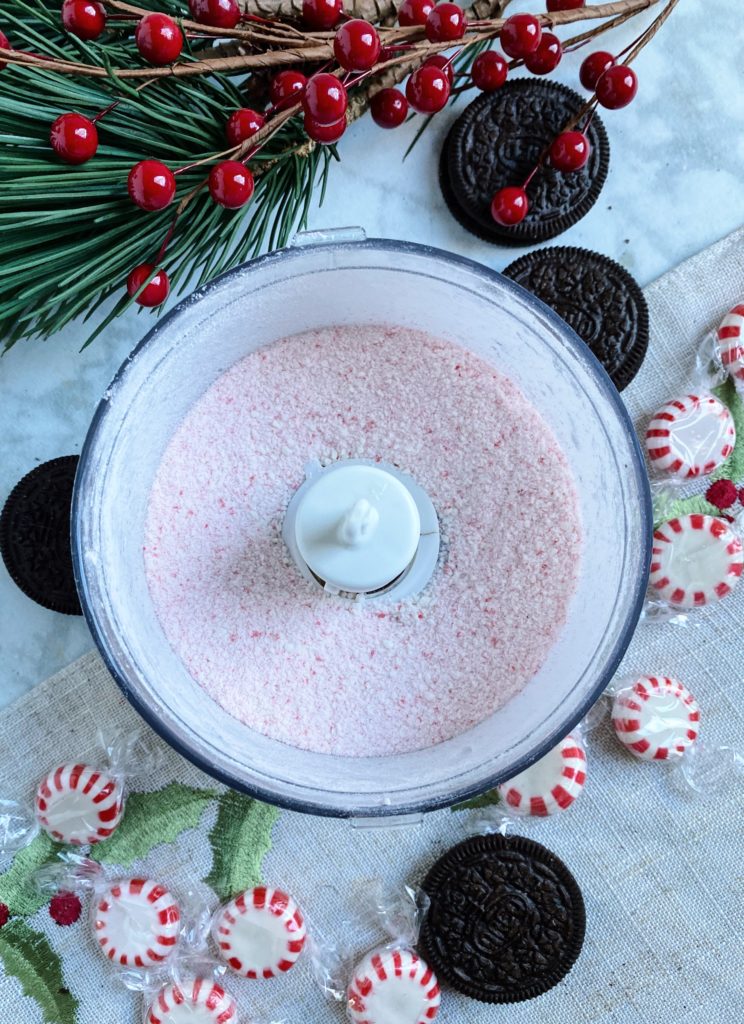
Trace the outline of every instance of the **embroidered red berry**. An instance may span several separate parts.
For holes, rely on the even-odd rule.
[[[725,509],[734,505],[737,499],[737,490],[735,484],[729,479],[721,479],[711,484],[708,488],[705,495],[707,501],[719,509]]]
[[[368,22],[362,19],[351,19],[340,26],[336,33],[334,40],[334,53],[337,61],[345,69],[351,71],[365,71],[373,67],[377,61],[381,50],[380,38],[375,28]]]
[[[371,115],[376,124],[383,128],[390,129],[400,126],[406,119],[409,107],[407,99],[400,90],[393,88],[386,88],[375,94],[371,101]]]
[[[69,892],[60,892],[53,897],[49,906],[49,913],[55,923],[61,926],[70,926],[80,918],[82,907],[80,899],[76,894]]]
[[[495,91],[505,83],[508,72],[508,64],[504,57],[498,52],[492,49],[478,55],[473,63],[471,73],[474,85],[479,89],[485,92]]]
[[[134,298],[137,304],[147,307],[154,307],[163,303],[169,294],[170,286],[168,275],[164,270],[160,269],[155,273],[155,266],[151,264],[141,264],[133,269],[127,280],[127,291],[130,297]],[[139,295],[136,294],[153,272],[155,274]]]
[[[467,20],[461,7],[454,3],[448,2],[441,2],[431,9],[426,20],[425,30],[427,38],[431,43],[444,42],[453,42],[460,39],[464,35],[467,25]]]
[[[529,207],[527,195],[523,188],[510,186],[503,188],[494,194],[491,204],[491,215],[496,222],[503,226],[513,226],[522,222],[527,214]]]
[[[170,64],[177,60],[181,53],[183,45],[183,37],[180,29],[174,20],[165,14],[153,13],[144,16],[137,26],[135,33],[135,43],[142,56],[152,64],[160,66]]]
[[[588,55],[582,63],[580,69],[580,80],[583,87],[593,92],[601,75],[609,68],[615,64],[615,59],[613,55],[606,51],[597,51]]]
[[[10,912],[8,907],[5,903],[0,903],[0,929],[8,922],[10,916]]]
[[[614,65],[602,74],[597,83],[595,91],[598,102],[607,109],[619,109],[628,105],[636,95],[638,87],[638,81],[635,72],[629,67],[625,65]]]
[[[534,74],[541,75],[549,74],[557,67],[561,60],[563,51],[561,42],[552,32],[542,32],[540,42],[536,50],[525,58],[525,67]]]
[[[425,24],[430,13],[434,6],[434,0],[403,0],[398,10],[398,21],[401,26],[406,27]]]
[[[237,0],[188,0],[189,9],[193,19],[203,24],[224,29],[234,29],[240,20],[241,14]]]
[[[343,0],[303,0],[302,7],[302,19],[310,28],[320,30],[333,28],[337,23],[343,12]]]
[[[265,125],[265,118],[259,113],[249,108],[241,108],[233,112],[228,120],[225,131],[228,142],[235,147],[256,133]]]
[[[542,35],[542,31],[539,20],[532,14],[516,14],[508,18],[502,27],[500,35],[500,42],[505,53],[512,58],[525,58],[537,50]]]

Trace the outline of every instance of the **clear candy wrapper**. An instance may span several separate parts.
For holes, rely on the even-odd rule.
[[[160,749],[139,731],[125,736],[100,737],[100,752],[88,763],[73,760],[52,766],[47,774],[38,782],[32,802],[6,799],[0,800],[0,853],[17,851],[32,841],[42,828],[56,842],[79,847],[93,845],[110,837],[123,817],[127,784],[136,776],[149,775],[156,768],[161,757]]]
[[[433,970],[415,950],[423,918],[428,907],[428,899],[422,891],[407,887],[397,890],[387,889],[379,879],[361,883],[352,900],[359,917],[343,923],[344,944],[342,948],[319,939],[320,930],[315,929],[311,952],[316,980],[327,997],[345,1006],[348,1018],[356,1024],[420,1024],[424,1021],[433,1021],[437,1015],[441,999],[439,984]]]
[[[595,707],[590,721],[585,721],[584,730],[587,737],[609,714],[615,738],[627,752],[639,760],[664,764],[670,772],[673,787],[695,797],[714,796],[744,774],[744,757],[727,746],[716,747],[700,739],[702,713],[698,700],[685,683],[672,676],[633,674],[616,680],[607,690]]]
[[[708,334],[700,344],[687,392],[675,396],[651,414],[644,441],[650,465],[655,527],[648,597],[644,611],[644,621],[686,623],[692,610],[724,600],[738,586],[744,567],[744,551],[742,545],[742,506],[738,489],[741,482],[725,476],[737,442],[736,421],[729,405],[744,393],[744,303],[736,306],[724,317],[718,330]],[[731,379],[736,389],[722,387]]]

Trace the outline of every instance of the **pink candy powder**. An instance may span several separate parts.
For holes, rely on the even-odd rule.
[[[231,715],[266,735],[303,749],[344,755],[387,755],[437,744],[479,723],[520,691],[542,665],[565,620],[578,572],[582,531],[571,473],[550,429],[513,383],[461,347],[414,331],[380,325],[312,331],[284,339],[247,356],[223,374],[191,409],[169,444],[155,478],[149,505],[144,555],[151,596],[165,635],[196,681]],[[369,601],[362,607],[345,598],[326,596],[301,577],[281,540],[282,517],[309,460],[328,461],[346,457],[382,459],[410,473],[427,491],[440,517],[442,544],[438,569],[422,594],[402,602]]]

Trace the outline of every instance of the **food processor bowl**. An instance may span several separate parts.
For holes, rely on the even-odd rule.
[[[612,383],[590,351],[556,314],[514,283],[474,262],[425,246],[391,240],[340,240],[332,235],[317,244],[303,244],[266,255],[211,282],[165,316],[126,360],[98,407],[82,453],[74,491],[72,531],[75,573],[85,615],[105,662],[128,700],[166,741],[201,768],[231,786],[272,803],[312,813],[370,819],[436,809],[463,800],[513,776],[540,757],[575,726],[609,682],[629,642],[640,613],[647,584],[652,524],[648,483],[632,424]],[[250,729],[223,710],[191,677],[162,632],[148,589],[142,550],[149,493],[164,450],[187,411],[221,373],[251,351],[290,334],[328,326],[382,322],[420,330],[461,344],[513,380],[550,425],[572,469],[584,527],[579,579],[566,622],[544,665],[515,698],[474,728],[433,747],[382,757],[341,757],[290,747]]]

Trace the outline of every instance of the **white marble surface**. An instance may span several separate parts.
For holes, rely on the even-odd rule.
[[[603,114],[612,147],[610,174],[601,198],[588,216],[559,238],[560,243],[588,246],[619,260],[644,284],[744,223],[744,192],[741,169],[744,164],[744,28],[737,0],[683,0],[671,18],[636,63],[640,84],[639,96],[628,109]],[[122,360],[151,325],[150,317],[130,315],[116,323],[85,352],[77,353],[87,328],[74,326],[45,342],[20,343],[0,361],[0,502],[20,477],[40,461],[79,451],[97,401]],[[450,249],[499,270],[523,251],[494,247],[473,238],[452,219],[441,198],[437,182],[437,158],[441,142],[455,114],[451,108],[436,118],[405,163],[400,161],[415,128],[409,125],[394,132],[381,132],[368,118],[351,129],[340,145],[342,162],[334,167],[324,208],[312,210],[310,228],[361,224],[369,235],[403,238]],[[15,587],[0,563],[0,706],[8,703],[93,646],[82,619],[62,616],[36,606]],[[613,49],[622,49],[639,30],[641,19],[650,20],[650,12],[614,34]],[[579,55],[566,57],[557,78],[573,86],[577,81]],[[537,4],[518,1],[513,9],[535,9]]]

